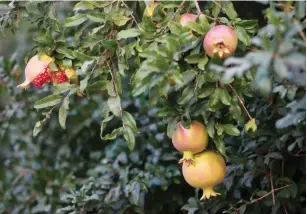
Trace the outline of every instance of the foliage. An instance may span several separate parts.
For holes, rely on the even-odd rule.
[[[80,82],[60,84],[54,87],[47,85],[41,89],[18,90],[15,86],[22,81],[22,70],[14,58],[0,58],[1,97],[1,149],[0,156],[3,163],[0,168],[0,210],[5,213],[189,213],[304,213],[305,195],[305,102],[305,38],[303,31],[305,24],[305,2],[268,3],[265,13],[268,23],[260,29],[256,20],[241,20],[230,1],[207,2],[203,5],[202,12],[195,23],[189,23],[183,28],[178,22],[180,15],[188,11],[197,13],[195,1],[167,1],[163,2],[123,1],[86,1],[69,3],[74,9],[59,15],[57,2],[11,2],[7,13],[0,16],[0,28],[5,36],[11,32],[18,34],[18,26],[26,22],[31,24],[31,30],[26,33],[32,35],[35,43],[25,60],[38,53],[45,53],[55,58],[57,64],[76,68]],[[227,175],[223,183],[217,187],[222,196],[211,200],[199,201],[198,190],[194,190],[186,184],[182,177],[180,167],[177,163],[180,156],[171,145],[170,138],[178,121],[189,123],[193,118],[206,124],[210,138],[209,148],[218,150],[225,158],[227,163]],[[239,38],[239,46],[234,56],[223,61],[205,56],[202,47],[203,38],[210,28],[218,23],[233,27]],[[64,16],[64,21],[58,18]]]

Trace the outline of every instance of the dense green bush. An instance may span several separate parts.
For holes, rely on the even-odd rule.
[[[196,22],[183,27],[179,23],[179,16],[188,11],[197,14],[198,1],[167,1],[163,2],[115,1],[49,2],[4,2],[0,16],[1,38],[24,35],[29,45],[25,62],[16,46],[16,54],[5,54],[0,60],[1,127],[0,132],[0,212],[5,213],[68,213],[72,214],[113,213],[268,213],[305,213],[306,192],[305,157],[305,106],[306,102],[305,85],[306,66],[305,57],[305,2],[262,2],[266,23],[259,27],[257,21],[241,19],[230,1],[200,2],[201,13]],[[178,161],[180,154],[173,148],[170,138],[178,121],[190,122],[192,118],[206,124],[210,138],[208,147],[220,151],[227,163],[227,175],[223,183],[215,188],[223,195],[204,201],[199,201],[199,191],[187,185],[182,176]],[[32,87],[24,91],[15,87],[23,81],[24,63],[36,53],[46,53],[55,58],[56,62],[76,69],[81,84],[62,83],[56,86],[46,85],[39,89]],[[222,24],[234,27],[239,39],[239,46],[234,56],[223,61],[205,56],[202,44],[204,36],[213,25]]]

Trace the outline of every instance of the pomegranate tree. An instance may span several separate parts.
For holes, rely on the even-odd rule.
[[[193,165],[189,165],[184,162],[182,166],[182,171],[184,178],[188,184],[195,188],[200,188],[203,190],[203,194],[200,200],[208,199],[212,196],[221,195],[213,190],[213,188],[216,185],[222,182],[226,174],[226,165],[223,157],[214,151],[207,150],[195,156]]]
[[[224,59],[232,55],[235,51],[237,47],[238,43],[238,39],[236,34],[234,30],[231,28],[225,25],[217,25],[209,30],[209,31],[206,35],[203,42],[203,47],[205,51],[208,56],[212,57],[216,54],[217,54],[219,58]]]
[[[192,121],[189,128],[185,128],[180,121],[177,125],[176,129],[173,134],[172,138],[172,142],[175,148],[179,151],[183,153],[183,158],[179,159],[179,163],[186,162],[187,162],[188,166],[189,164],[193,163],[193,155],[197,153],[201,152],[207,147],[208,143],[208,134],[204,125],[197,121]]]

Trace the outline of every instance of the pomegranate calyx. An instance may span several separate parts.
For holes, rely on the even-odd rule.
[[[194,165],[194,163],[193,152],[189,151],[184,151],[183,153],[183,157],[180,159],[178,163],[180,164],[184,162],[186,162],[188,166],[190,165]]]
[[[215,197],[213,196],[221,195],[221,194],[214,191],[213,188],[214,187],[208,187],[203,189],[203,194],[201,198],[199,199],[201,200],[208,199],[212,196]]]

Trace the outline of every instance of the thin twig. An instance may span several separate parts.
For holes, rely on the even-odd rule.
[[[298,22],[294,19],[292,22],[297,28],[298,31],[303,40],[306,41],[306,36],[305,35],[297,23]]]
[[[282,202],[285,213],[286,214],[288,214],[287,210],[285,206],[284,202]]]
[[[183,0],[181,4],[179,6],[177,10],[173,15],[171,19],[171,20],[175,20],[174,19],[179,11],[182,7],[185,1],[186,0]]]
[[[270,192],[258,198],[251,201],[250,204],[254,203],[260,200],[261,200],[271,194],[272,194],[272,191],[270,191]],[[274,191],[277,191],[283,189],[292,185],[293,184],[288,184],[290,185],[283,186],[279,188],[274,189]]]
[[[135,23],[137,24],[138,28],[140,28],[140,27],[137,21],[136,20],[136,19],[131,12],[131,16]],[[121,1],[125,6],[127,9],[130,9],[126,3],[122,0]]]
[[[272,195],[273,205],[275,205],[275,196],[274,192],[273,179],[272,173],[270,170],[270,177],[271,189]]]
[[[222,6],[214,0],[212,0],[214,3],[215,4],[219,7],[222,8]]]
[[[194,0],[194,2],[198,12],[198,16],[202,14],[200,7],[197,0]]]
[[[182,7],[185,1],[186,0],[183,0],[181,4],[179,6],[177,10],[173,15],[170,21],[174,20],[179,11]],[[166,31],[167,27],[166,25],[164,28],[163,27],[159,33],[164,33]]]
[[[242,106],[245,110],[250,120],[252,120],[253,119],[249,113],[242,100],[239,96],[236,91],[231,84],[228,84],[229,86],[235,94]]]

